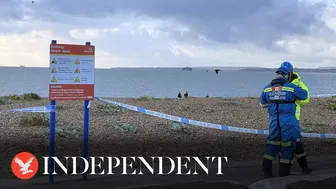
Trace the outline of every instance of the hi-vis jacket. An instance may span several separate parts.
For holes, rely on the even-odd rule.
[[[267,143],[277,145],[289,146],[294,139],[294,141],[301,136],[301,131],[300,127],[299,122],[296,118],[296,107],[295,100],[306,100],[308,96],[307,91],[296,85],[288,81],[283,78],[275,78],[270,84],[266,85],[260,96],[259,103],[264,107],[268,107],[269,119],[269,135],[267,139]]]
[[[300,120],[300,114],[301,106],[302,106],[310,102],[310,96],[309,91],[307,87],[301,79],[298,73],[294,72],[293,73],[293,77],[294,79],[290,82],[298,86],[307,91],[308,95],[307,99],[303,100],[298,100],[295,102],[296,106],[296,116],[297,120]]]

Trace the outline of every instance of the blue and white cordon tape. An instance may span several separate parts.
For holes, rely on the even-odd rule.
[[[191,119],[179,117],[162,113],[150,110],[143,108],[125,104],[118,102],[107,100],[99,97],[95,97],[97,100],[108,103],[128,109],[134,111],[139,112],[157,117],[169,120],[193,125],[198,126],[209,128],[217,129],[225,131],[231,131],[235,132],[246,133],[262,135],[268,135],[270,131],[266,130],[251,129],[245,128],[235,127],[229,126],[210,123],[192,120]],[[303,138],[304,137],[317,138],[336,138],[336,134],[332,134],[310,133],[302,133]]]
[[[255,134],[262,135],[268,135],[270,131],[266,130],[263,130],[243,128],[216,124],[198,121],[171,115],[158,112],[139,107],[134,106],[104,99],[103,99],[99,97],[95,97],[95,99],[96,99],[103,102],[108,103],[121,107],[134,111],[146,114],[165,119],[192,125],[221,130],[226,131]],[[52,105],[54,106],[48,105],[50,106],[40,106],[24,108],[8,110],[4,110],[0,111],[0,113],[11,112],[55,112],[56,110],[56,106]],[[336,134],[332,134],[310,133],[302,133],[303,138],[304,137],[315,138],[336,138]]]
[[[48,106],[41,106],[31,107],[15,109],[8,110],[4,110],[0,111],[0,113],[11,112],[55,112],[56,110],[56,106],[54,105],[50,105]]]

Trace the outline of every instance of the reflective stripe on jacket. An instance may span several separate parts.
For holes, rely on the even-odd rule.
[[[301,136],[301,132],[299,122],[296,118],[296,108],[295,99],[305,100],[307,97],[307,91],[289,82],[284,82],[282,85],[278,84],[273,85],[269,84],[265,87],[260,96],[259,102],[263,107],[267,105],[269,116],[269,135],[267,140],[272,141],[279,141],[278,137],[280,133],[281,138],[281,142],[288,142],[294,139],[295,140]]]
[[[295,72],[293,72],[293,74],[295,78],[292,82],[290,82],[298,86],[307,91],[308,95],[307,99],[303,100],[297,100],[295,101],[296,107],[296,119],[299,120],[300,120],[300,114],[301,106],[302,106],[310,102],[310,96],[309,91],[307,87],[303,81],[301,79],[299,74]]]

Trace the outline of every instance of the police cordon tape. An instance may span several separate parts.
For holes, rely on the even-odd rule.
[[[225,131],[230,131],[234,132],[247,133],[261,135],[268,135],[270,131],[266,130],[251,129],[245,128],[235,127],[229,126],[210,123],[192,120],[187,118],[184,118],[166,114],[159,112],[154,111],[143,108],[117,102],[104,99],[99,97],[95,97],[95,99],[104,102],[108,103],[128,109],[134,111],[146,114],[165,119],[192,125],[204,127],[209,128],[217,129]],[[302,133],[303,138],[304,137],[315,138],[336,138],[336,134],[332,134],[310,133]]]
[[[11,112],[31,112],[35,113],[40,112],[55,112],[56,110],[56,106],[52,105],[54,106],[49,105],[47,106],[39,106],[23,108],[14,109],[8,110],[4,110],[0,111],[0,113]]]
[[[198,121],[186,118],[184,118],[163,113],[150,110],[143,108],[117,102],[104,99],[99,97],[95,97],[96,100],[107,103],[134,111],[161,118],[182,123],[198,126],[203,127],[216,129],[226,131],[254,134],[261,135],[268,135],[270,131],[266,130],[251,129],[245,128],[228,126]],[[5,110],[0,111],[0,113],[9,112],[55,112],[56,110],[56,106],[52,106],[48,105],[50,106],[41,106],[22,108],[19,109]],[[303,138],[304,137],[315,138],[336,138],[336,134],[332,134],[310,133],[302,133]]]

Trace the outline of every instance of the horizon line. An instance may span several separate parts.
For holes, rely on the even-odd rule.
[[[191,66],[171,67],[153,67],[155,66],[147,67],[135,67],[129,66],[127,67],[108,67],[110,68],[102,67],[95,67],[95,69],[104,69],[123,68],[178,68],[180,69],[188,67],[189,68],[200,68],[205,69],[226,68],[246,69],[252,69],[250,68],[257,69],[277,69],[277,67],[268,67],[250,66]],[[24,66],[20,65],[22,66],[0,66],[0,67],[9,68],[49,68],[51,67],[41,66]],[[336,66],[326,66],[324,67],[317,67],[313,68],[301,67],[295,67],[295,69],[332,69],[336,69]]]

